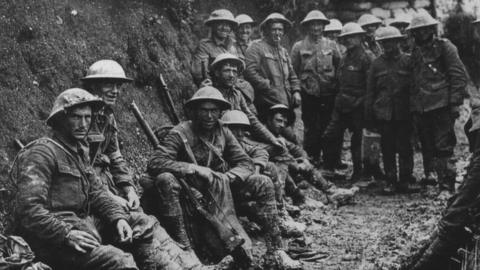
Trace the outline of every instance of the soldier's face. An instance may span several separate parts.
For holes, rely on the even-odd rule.
[[[245,138],[245,128],[241,126],[237,125],[229,125],[229,128],[237,139],[237,140],[241,140]]]
[[[401,51],[400,50],[399,45],[400,47],[400,39],[388,39],[390,40],[385,40],[380,42],[385,54],[388,55],[392,55],[396,54]]]
[[[436,31],[436,27],[420,27],[422,28],[415,29],[411,31],[412,36],[414,37],[415,41],[418,45],[421,45],[426,44],[432,41],[435,35]]]
[[[218,38],[223,39],[227,38],[230,34],[232,30],[232,27],[230,23],[226,21],[218,21],[220,22],[216,22],[213,26],[213,32],[214,36]]]
[[[207,131],[211,130],[217,125],[221,110],[220,110],[219,106],[215,102],[205,101],[206,102],[201,102],[197,107],[195,119],[196,119],[200,128]]]
[[[321,36],[322,36],[324,28],[324,23],[319,21],[313,21],[309,23],[309,33],[312,37],[317,38]]]
[[[100,82],[94,86],[95,89],[94,94],[99,96],[104,101],[106,105],[111,107],[114,106],[120,94],[121,88],[122,90],[123,83],[116,80],[106,80]]]
[[[381,25],[377,24],[369,24],[371,25],[367,25],[362,28],[368,33],[365,33],[369,36],[373,37],[375,32],[379,27]]]
[[[286,127],[287,123],[287,117],[281,113],[276,113],[268,119],[267,124],[268,129],[275,135],[276,135],[280,134],[282,130]]]
[[[362,39],[363,38],[359,35],[351,35],[343,38],[341,38],[340,42],[349,50],[361,45]]]
[[[238,68],[236,65],[229,63],[225,63],[220,69],[215,72],[220,84],[227,87],[233,87],[235,84],[237,80],[238,74]]]
[[[337,38],[340,33],[340,31],[328,31],[330,32],[325,32],[325,36],[330,39],[333,40],[337,40]]]
[[[73,138],[77,140],[84,140],[87,135],[88,131],[90,127],[92,116],[92,110],[90,106],[82,106],[80,107],[76,107],[68,110],[66,115],[64,128],[67,136]]]
[[[270,24],[268,35],[273,43],[279,45],[284,35],[284,28],[283,23],[277,22],[275,22]]]
[[[242,24],[238,27],[237,34],[238,38],[246,42],[249,40],[251,35],[253,31],[252,25],[248,23],[244,23],[246,24]]]

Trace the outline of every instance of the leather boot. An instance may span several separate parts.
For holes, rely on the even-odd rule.
[[[179,215],[175,216],[163,216],[162,220],[162,224],[168,232],[169,234],[172,238],[174,240],[182,246],[182,248],[186,249],[190,249],[191,247],[190,241],[187,232],[186,233],[185,223],[182,215]]]
[[[455,169],[451,166],[449,157],[443,157],[441,158],[437,158],[436,163],[436,169],[438,176],[438,180],[440,191],[445,190],[452,192],[454,192],[454,188],[456,173]]]

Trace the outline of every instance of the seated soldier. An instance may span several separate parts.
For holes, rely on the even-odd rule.
[[[268,176],[273,183],[275,191],[275,197],[277,201],[277,208],[280,219],[278,224],[282,233],[282,235],[287,237],[292,236],[298,237],[303,236],[303,233],[306,228],[305,224],[294,221],[287,211],[284,202],[284,195],[285,183],[279,175],[277,167],[271,162],[269,162],[269,155],[267,151],[264,147],[260,146],[258,142],[255,142],[246,137],[246,132],[250,127],[250,123],[247,116],[243,112],[236,110],[232,110],[225,112],[221,119],[222,123],[230,129],[242,147],[254,162],[255,168],[255,174],[248,178],[255,178],[254,176],[261,174]],[[232,191],[234,198],[236,204],[248,203],[247,200],[252,202],[252,198],[237,198],[239,197],[234,186],[232,186]]]
[[[338,206],[351,202],[355,194],[358,189],[356,187],[349,189],[338,188],[332,183],[328,181],[322,176],[320,171],[314,168],[308,159],[306,152],[299,146],[289,141],[284,139],[285,143],[285,148],[281,149],[266,146],[270,155],[270,159],[278,165],[281,168],[288,170],[289,174],[295,177],[296,176],[300,176],[306,180],[315,187],[327,194],[327,196],[331,202]],[[282,104],[278,104],[271,107],[267,116],[267,120],[266,125],[269,130],[279,138],[283,138],[280,136],[281,131],[294,116],[293,112],[286,106]]]
[[[49,264],[55,269],[177,269],[205,269],[198,260],[180,265],[179,260],[192,259],[183,256],[180,247],[166,248],[165,245],[175,243],[165,234],[166,238],[156,238],[156,232],[163,230],[156,219],[139,212],[127,213],[123,207],[110,197],[102,186],[90,164],[89,146],[86,140],[94,114],[104,106],[104,102],[82,89],[76,88],[64,91],[57,98],[46,123],[53,129],[53,135],[39,139],[27,145],[18,155],[12,167],[11,176],[17,187],[16,202],[17,233],[29,243],[37,258]]]
[[[243,254],[251,257],[251,241],[238,221],[234,207],[230,184],[241,193],[249,193],[255,196],[262,195],[262,204],[256,215],[257,220],[261,221],[266,233],[267,254],[265,256],[265,266],[269,269],[296,269],[301,268],[300,263],[291,259],[282,248],[282,243],[275,220],[276,210],[273,187],[271,180],[263,176],[250,177],[253,171],[253,162],[246,154],[229,129],[223,127],[218,120],[223,110],[230,109],[231,104],[225,100],[218,90],[208,86],[199,89],[185,105],[192,121],[183,122],[173,128],[163,140],[160,148],[156,150],[148,165],[148,172],[156,181],[155,185],[159,194],[159,215],[174,239],[186,246],[190,246],[203,258],[208,257],[214,259],[225,255],[226,250],[219,249],[219,246],[228,246],[224,239],[219,239],[215,232],[209,233],[210,224],[204,222],[187,208],[180,198],[184,198],[184,192],[178,180],[183,177],[194,190],[198,197],[208,205],[211,214],[216,216],[246,241],[243,245]],[[238,253],[234,253],[234,258],[238,260],[246,257],[237,257]],[[260,185],[251,182],[260,179]]]

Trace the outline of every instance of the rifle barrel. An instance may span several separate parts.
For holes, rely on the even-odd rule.
[[[129,106],[130,109],[134,115],[141,127],[147,137],[147,138],[154,148],[155,149],[159,148],[160,143],[159,142],[158,138],[156,136],[148,123],[144,118],[142,114],[133,100],[132,102]]]

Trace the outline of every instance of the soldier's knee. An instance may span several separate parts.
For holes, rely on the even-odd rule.
[[[173,192],[171,191],[178,193],[181,189],[181,187],[176,178],[173,174],[169,173],[160,173],[155,179],[155,185],[158,191],[161,192]]]
[[[275,191],[273,182],[270,178],[264,175],[252,175],[251,177],[250,175],[252,181],[251,182],[254,186],[254,190],[256,190],[257,196],[262,197],[270,197],[274,198]]]
[[[106,268],[101,268],[103,269],[115,270],[122,269],[120,270],[134,269],[138,269],[132,254],[125,252],[118,248],[111,245],[102,245],[92,250],[90,255],[96,260],[95,264],[98,263]],[[94,265],[91,265],[92,268],[95,268]],[[91,267],[87,265],[88,269]]]
[[[130,212],[129,223],[133,231],[133,235],[138,235],[137,241],[151,241],[153,238],[153,234],[155,227],[159,222],[154,216],[148,215],[142,212]]]

